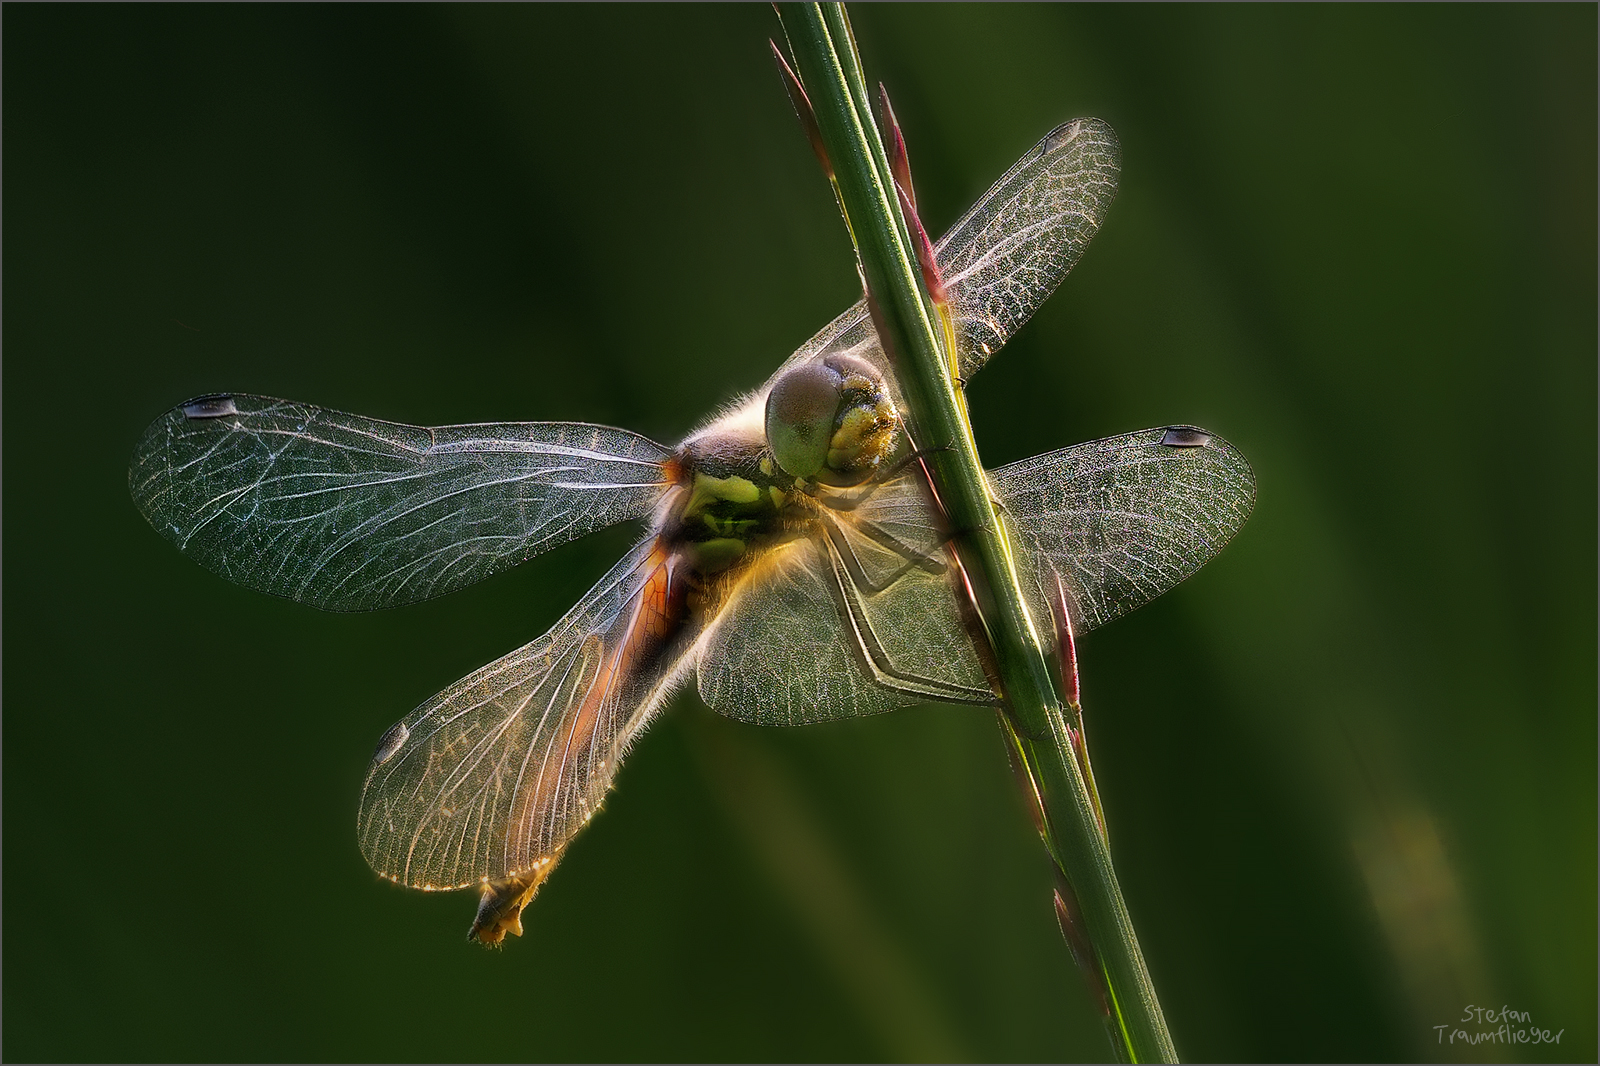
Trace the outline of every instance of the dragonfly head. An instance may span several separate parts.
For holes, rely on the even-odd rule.
[[[881,373],[868,362],[848,356],[834,356],[786,371],[773,386],[766,405],[765,428],[767,442],[778,465],[789,475],[840,487],[858,485],[870,478],[880,463],[894,448],[898,416]]]

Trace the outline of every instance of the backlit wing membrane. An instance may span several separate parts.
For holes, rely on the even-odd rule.
[[[1079,633],[1095,628],[1159,596],[1199,570],[1240,530],[1254,508],[1254,475],[1244,456],[1223,439],[1188,426],[1145,430],[1062,449],[992,471],[989,476],[996,497],[1010,520],[1020,560],[1031,561],[1031,605],[1041,623],[1055,594],[1052,574],[1058,574],[1075,601],[1073,623]]]
[[[855,510],[831,519],[845,538],[839,552],[818,538],[782,547],[736,590],[700,646],[699,687],[705,703],[729,717],[764,725],[799,724],[876,713],[911,704],[988,702],[987,684],[960,616],[951,577],[915,563],[942,560],[942,539],[925,491],[909,476],[879,487]],[[1144,604],[1198,571],[1241,528],[1254,506],[1254,477],[1242,455],[1221,438],[1187,426],[1145,430],[1053,452],[990,472],[991,485],[1011,528],[1026,595],[1037,626],[1048,627],[1058,574],[1071,602],[1075,632],[1082,634]],[[856,556],[856,574],[841,574],[836,561],[846,550]]]
[[[1046,300],[1075,265],[1102,222],[1115,196],[1120,166],[1120,146],[1112,127],[1096,119],[1077,119],[1054,129],[1012,168],[936,244],[936,256],[951,295],[963,379],[975,373]],[[833,321],[791,356],[778,371],[828,355],[848,353],[886,367],[864,300]]]
[[[960,615],[921,473],[875,487],[866,501],[852,511],[824,517],[833,530],[777,549],[733,592],[702,642],[698,662],[699,692],[707,705],[729,717],[761,725],[795,725],[879,713],[903,706],[933,702],[990,703],[993,698]]]
[[[660,609],[671,576],[667,560],[651,539],[631,550],[548,634],[455,683],[413,711],[381,740],[363,791],[358,827],[361,850],[374,869],[392,880],[423,889],[449,889],[525,874],[558,851],[598,809],[628,745],[663,699],[692,633],[692,626],[662,627]],[[671,628],[664,646],[655,639]]]
[[[129,476],[133,500],[152,525],[196,561],[233,582],[333,611],[367,610],[419,601],[453,591],[611,523],[647,516],[665,489],[665,448],[626,430],[578,423],[508,423],[427,428],[396,424],[272,398],[235,394],[204,398],[176,407],[150,426],[136,450]]]
[[[773,550],[732,593],[704,640],[697,667],[698,691],[706,705],[735,720],[761,725],[797,725],[843,717],[881,713],[919,700],[898,699],[898,694],[875,684],[848,643],[831,588],[833,578],[823,544],[806,538]]]
[[[1081,257],[1115,197],[1120,167],[1120,146],[1113,128],[1097,119],[1079,119],[1054,129],[1004,176],[961,218],[937,248],[937,259],[953,300],[963,378],[975,373],[1051,295]]]

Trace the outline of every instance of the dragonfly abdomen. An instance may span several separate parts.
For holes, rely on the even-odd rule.
[[[521,932],[520,915],[553,870],[568,842],[598,809],[629,739],[663,700],[688,649],[703,626],[718,591],[757,548],[782,532],[794,482],[775,467],[765,448],[729,435],[687,445],[662,466],[675,483],[667,510],[650,547],[632,573],[632,599],[605,631],[587,635],[575,660],[559,731],[545,750],[544,764],[520,803],[520,813],[508,827],[509,875],[483,881],[479,908],[469,937],[490,945]],[[579,795],[564,791],[574,776],[588,783]]]
[[[509,828],[523,840],[507,847],[524,855],[511,876],[483,882],[478,911],[468,937],[489,945],[499,944],[507,933],[521,936],[520,915],[559,861],[568,841],[598,812],[626,746],[641,723],[667,696],[675,669],[693,637],[686,625],[688,584],[683,580],[683,559],[659,536],[636,572],[643,577],[630,608],[620,613],[610,632],[591,634],[584,642],[589,670],[577,670],[576,684],[580,692],[566,710],[557,735],[523,805],[522,817]],[[562,819],[563,811],[577,803],[581,817]],[[569,793],[574,778],[586,783],[579,795]],[[556,759],[556,772],[545,772],[553,755]],[[542,852],[535,840],[549,839]],[[582,775],[568,775],[569,765]]]

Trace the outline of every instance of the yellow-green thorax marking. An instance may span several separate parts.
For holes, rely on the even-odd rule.
[[[814,507],[813,499],[823,487],[845,487],[865,484],[895,447],[898,416],[881,373],[868,362],[849,356],[835,356],[787,371],[774,385],[765,408],[765,440],[733,435],[693,438],[675,457],[682,492],[663,533],[679,545],[686,562],[699,574],[714,574],[732,567],[749,551],[803,533]]]
[[[731,456],[727,452],[701,457],[688,472],[688,491],[678,516],[678,531],[695,569],[703,573],[715,573],[731,566],[754,544],[768,540],[782,531],[784,510],[793,489],[793,480],[774,468],[762,447],[756,455]]]

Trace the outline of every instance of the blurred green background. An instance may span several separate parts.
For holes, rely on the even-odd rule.
[[[545,630],[636,534],[614,529],[445,600],[372,616],[332,616],[232,587],[187,561],[143,523],[126,494],[126,462],[144,426],[175,402],[212,390],[255,391],[411,423],[562,418],[620,424],[669,442],[769,370],[858,294],[847,235],[771,66],[769,7],[635,7],[8,6],[4,15],[4,1048],[7,1060],[1099,1059],[1109,1051],[1053,922],[1047,867],[1011,783],[992,715],[943,707],[787,732],[729,724],[685,694],[633,751],[614,795],[526,916],[527,936],[492,954],[464,943],[474,899],[413,893],[378,881],[357,853],[353,821],[363,771],[378,735],[424,697]],[[1106,118],[1122,136],[1125,179],[1107,225],[1061,291],[971,386],[976,435],[990,465],[1130,428],[1190,421],[1224,434],[1249,456],[1260,480],[1257,513],[1227,552],[1183,588],[1081,642],[1086,712],[1121,879],[1180,1052],[1196,1060],[1594,1059],[1596,1051],[1596,8],[1572,7],[861,7],[852,11],[869,76],[886,81],[909,142],[925,220],[938,233],[1050,127],[1079,114]],[[1470,1004],[1524,1011],[1560,1045],[1474,1048],[1437,1041]]]

